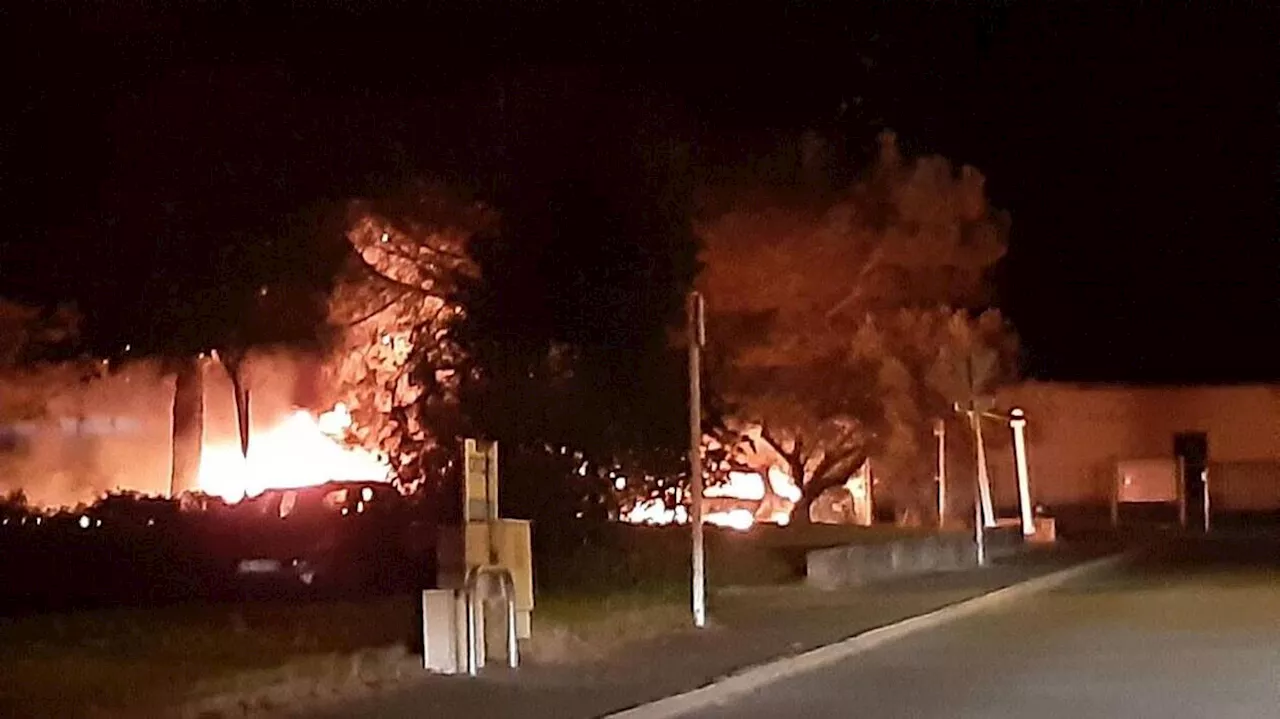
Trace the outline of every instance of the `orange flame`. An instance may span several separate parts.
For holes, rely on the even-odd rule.
[[[759,522],[786,525],[790,520],[791,506],[801,498],[801,491],[786,471],[776,466],[769,468],[766,473],[735,471],[728,473],[726,482],[708,487],[703,491],[705,500],[715,500],[721,505],[736,501],[743,505],[704,513],[704,523],[745,531]],[[622,516],[623,521],[634,524],[666,525],[688,523],[688,516],[684,507],[669,508],[660,500],[652,499],[639,502]],[[783,501],[767,507],[762,504],[770,490]],[[754,503],[759,509],[747,508]]]
[[[341,403],[317,417],[302,409],[294,412],[269,429],[256,432],[251,439],[247,458],[242,455],[238,442],[207,443],[202,451],[198,480],[201,491],[234,502],[248,496],[255,496],[268,489],[291,488],[317,485],[330,481],[390,481],[391,471],[389,464],[372,451],[343,445],[342,437],[352,420],[347,408]]]

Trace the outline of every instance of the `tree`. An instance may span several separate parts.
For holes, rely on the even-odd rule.
[[[802,492],[792,523],[808,521],[810,504],[827,489],[841,485],[872,456],[900,498],[909,499],[928,480],[926,438],[932,418],[944,415],[957,395],[956,370],[965,354],[980,345],[997,347],[1008,360],[1013,335],[991,303],[990,272],[1005,251],[1009,219],[987,205],[983,177],[971,167],[956,169],[941,157],[903,158],[892,133],[883,133],[876,161],[850,188],[829,195],[763,185],[715,197],[718,208],[698,222],[704,268],[697,282],[710,306],[709,385],[722,398],[721,424],[741,438],[750,426],[783,459]]]
[[[537,533],[552,546],[594,536],[637,499],[660,496],[678,489],[676,478],[686,465],[678,439],[672,448],[654,428],[653,414],[670,403],[669,397],[655,403],[655,408],[643,407],[615,383],[615,370],[595,354],[565,343],[553,342],[539,354],[536,344],[519,349],[494,338],[477,342],[482,351],[475,381],[468,386],[464,401],[470,424],[480,435],[500,441],[503,477],[501,502],[508,515],[534,520]],[[637,379],[637,383],[652,388],[657,380]],[[666,386],[679,388],[678,377]],[[671,413],[680,417],[678,405]]]
[[[0,368],[9,368],[64,356],[73,349],[78,339],[81,320],[79,312],[72,305],[63,305],[50,312],[0,298]]]
[[[48,311],[0,299],[0,379],[4,386],[0,390],[0,422],[33,419],[42,415],[49,400],[62,388],[97,375],[104,369],[99,362],[75,358],[74,354],[79,335],[80,316],[74,307],[67,305]]]
[[[473,369],[467,348],[459,340],[460,324],[467,318],[466,300],[481,276],[468,247],[474,238],[497,229],[497,215],[492,210],[441,184],[417,183],[403,193],[386,198],[351,202],[346,236],[351,250],[331,296],[329,319],[331,343],[327,369],[334,382],[336,399],[343,402],[352,416],[351,439],[386,456],[401,482],[417,482],[449,464],[461,426],[459,395],[462,384]]]
[[[491,118],[500,122],[507,155],[518,159],[493,184],[503,210],[503,233],[492,242],[476,243],[486,282],[469,310],[469,337],[480,379],[467,388],[465,406],[475,432],[501,443],[504,512],[533,520],[538,544],[548,552],[609,533],[612,519],[638,498],[674,494],[687,464],[683,357],[667,343],[667,327],[678,314],[694,274],[695,244],[689,224],[694,165],[685,123],[673,110],[677,104],[630,93],[620,97],[593,80],[537,71],[505,85],[503,110]],[[606,136],[592,135],[604,115],[612,122]],[[566,106],[591,108],[588,114],[563,111]],[[602,152],[612,158],[607,166],[598,161]]]
[[[62,393],[79,389],[81,384],[101,375],[109,368],[103,362],[76,356],[80,317],[73,306],[63,306],[51,311],[19,304],[0,299],[0,493],[10,483],[19,484],[32,478],[22,476],[20,471],[30,440],[28,433],[33,424],[46,419],[50,406]]]

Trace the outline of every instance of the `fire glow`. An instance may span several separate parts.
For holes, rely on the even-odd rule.
[[[740,504],[740,506],[706,512],[703,518],[705,523],[742,531],[748,530],[758,522],[786,525],[790,519],[791,508],[801,497],[801,490],[783,469],[773,466],[765,473],[737,471],[728,473],[726,482],[706,487],[703,498],[727,504]],[[623,521],[634,524],[660,525],[688,523],[688,512],[682,505],[671,509],[660,499],[648,499],[640,502],[623,515]],[[766,507],[764,502],[770,491],[782,500],[781,506]]]
[[[247,459],[242,453],[238,440],[206,444],[201,455],[198,478],[201,491],[234,502],[257,495],[268,489],[283,489],[318,485],[330,481],[389,481],[391,472],[389,465],[374,453],[364,449],[343,445],[342,437],[352,420],[346,406],[340,404],[317,417],[305,410],[296,410],[268,429],[255,432],[251,437]]]

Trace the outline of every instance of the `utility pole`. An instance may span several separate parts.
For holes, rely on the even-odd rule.
[[[689,447],[691,500],[690,515],[692,535],[692,608],[695,627],[702,628],[706,623],[706,589],[703,514],[703,472],[701,456],[702,425],[701,398],[701,353],[705,343],[705,303],[700,293],[693,291],[688,296],[687,308],[688,322],[689,415],[690,443]]]

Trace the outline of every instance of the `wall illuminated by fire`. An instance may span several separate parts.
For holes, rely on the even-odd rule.
[[[54,367],[38,379],[47,384],[45,406],[28,417],[0,422],[0,494],[21,489],[32,503],[43,506],[68,506],[93,502],[106,492],[123,490],[163,496],[169,492],[172,461],[172,416],[175,378],[156,363],[137,360],[88,381],[68,381],[66,372]],[[204,421],[198,490],[235,500],[270,487],[302,486],[332,480],[384,480],[388,476],[386,464],[373,454],[347,445],[342,439],[349,416],[328,401],[316,362],[304,356],[264,352],[246,359],[244,373],[250,392],[250,439],[248,460],[242,456],[231,380],[220,363],[206,357],[204,372]],[[0,392],[6,391],[6,378],[0,376]]]

